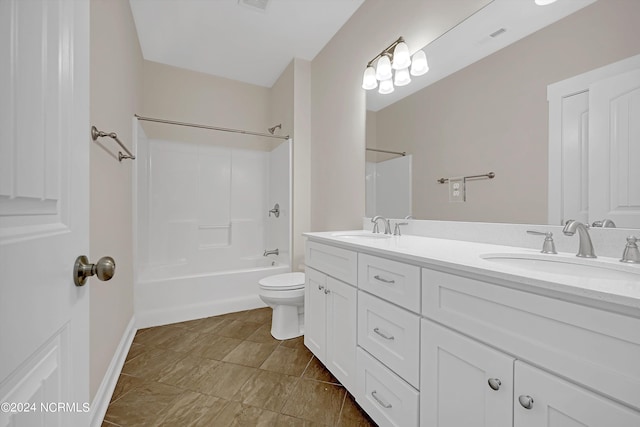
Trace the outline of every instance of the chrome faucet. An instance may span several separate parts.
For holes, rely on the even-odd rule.
[[[378,220],[382,219],[385,225],[385,229],[384,234],[392,234],[389,220],[381,216],[376,216],[371,219],[371,221],[374,225],[372,232],[375,233],[379,233],[378,222]]]
[[[564,226],[563,233],[568,236],[573,236],[577,230],[579,237],[579,249],[576,255],[577,257],[592,258],[596,258],[596,257],[590,236],[588,232],[588,226],[578,221],[574,220],[568,220]]]
[[[279,249],[277,248],[273,250],[265,250],[263,254],[263,256],[274,255],[279,255]]]

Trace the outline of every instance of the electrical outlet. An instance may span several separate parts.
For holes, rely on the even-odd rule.
[[[449,202],[463,202],[466,200],[465,187],[465,182],[464,178],[460,177],[461,178],[449,178]]]

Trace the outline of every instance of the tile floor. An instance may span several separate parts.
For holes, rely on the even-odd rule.
[[[283,341],[275,340],[270,334],[271,308],[263,308],[140,330],[136,334],[101,427],[128,426],[310,426],[375,426],[350,395],[304,345],[302,337]]]

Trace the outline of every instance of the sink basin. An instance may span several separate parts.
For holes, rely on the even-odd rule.
[[[351,232],[343,232],[332,234],[332,237],[337,237],[351,239],[373,239],[371,240],[380,239],[387,239],[391,237],[391,235],[379,233],[373,233],[369,231],[353,231]]]
[[[612,263],[600,261],[596,259],[569,258],[558,255],[514,254],[484,254],[480,257],[488,261],[515,268],[531,270],[542,273],[547,273],[563,275],[575,277],[585,277],[591,279],[597,279],[631,281],[640,281],[640,269],[635,267],[622,264],[618,265]]]

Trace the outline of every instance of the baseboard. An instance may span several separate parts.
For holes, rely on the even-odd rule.
[[[139,329],[198,319],[217,315],[258,308],[267,307],[257,295],[250,295],[245,297],[206,302],[162,309],[151,310],[136,312],[136,317],[137,321],[136,326]]]
[[[135,326],[136,324],[135,316],[132,317],[125,331],[99,388],[91,404],[91,427],[100,427],[102,424],[119,377],[137,330]]]

